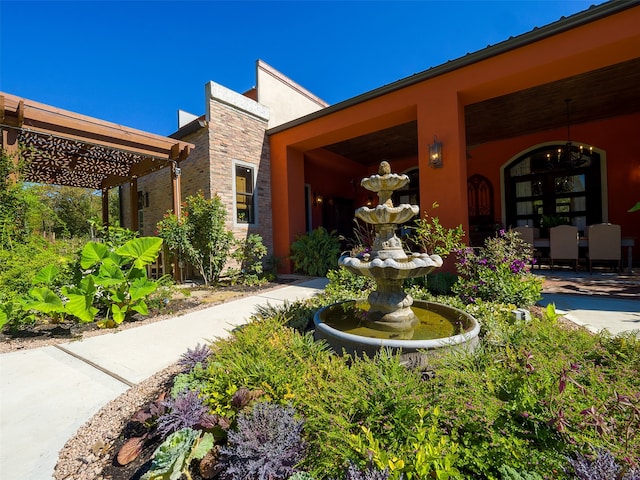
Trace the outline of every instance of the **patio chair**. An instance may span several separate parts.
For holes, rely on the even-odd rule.
[[[592,273],[593,262],[598,262],[615,263],[616,272],[620,270],[621,262],[621,226],[608,223],[603,223],[589,226],[587,230],[588,240],[588,250],[587,254],[589,266],[589,272]]]
[[[532,249],[532,266],[533,266],[535,258],[538,265],[540,269],[539,257],[541,253],[537,251],[534,246],[534,239],[539,237],[539,229],[531,227],[525,226],[522,226],[511,229],[515,232],[519,233],[523,240],[531,245]]]
[[[576,272],[578,268],[579,248],[579,236],[577,227],[569,225],[562,225],[550,228],[550,267],[552,271],[555,260],[568,260],[574,263]]]

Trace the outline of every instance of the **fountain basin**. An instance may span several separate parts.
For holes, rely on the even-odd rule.
[[[333,304],[318,310],[314,316],[316,340],[325,340],[337,354],[344,352],[351,355],[365,355],[372,357],[380,350],[385,348],[401,355],[402,359],[416,365],[424,365],[430,355],[453,349],[464,349],[473,350],[479,341],[480,326],[478,321],[471,315],[457,308],[434,302],[415,300],[411,308],[419,319],[419,323],[414,329],[404,332],[382,331],[366,327],[366,316],[368,305],[365,300],[351,300]]]
[[[385,175],[373,175],[361,180],[361,185],[368,190],[375,192],[388,191],[394,191],[403,187],[409,183],[409,177],[404,174],[393,174],[389,173]]]
[[[441,256],[415,253],[404,259],[385,258],[387,259],[376,258],[372,260],[362,260],[356,257],[352,257],[347,255],[340,257],[339,264],[356,275],[366,276],[377,279],[401,279],[418,277],[426,275],[436,268],[442,267],[442,261]]]
[[[384,205],[379,205],[374,208],[362,207],[356,210],[355,215],[367,223],[372,224],[401,224],[408,221],[419,213],[419,207],[416,205],[402,204],[396,207],[391,207]]]

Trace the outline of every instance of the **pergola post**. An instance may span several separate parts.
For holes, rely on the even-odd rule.
[[[102,225],[108,228],[109,222],[109,188],[102,188]]]
[[[14,168],[17,171],[19,161],[18,152],[18,134],[17,130],[4,128],[2,130],[2,147],[6,155],[12,160]],[[17,179],[17,173],[9,173],[9,181],[14,183]]]
[[[129,200],[131,220],[131,231],[139,231],[138,210],[137,185],[137,178],[132,178],[129,184]]]
[[[181,218],[181,182],[180,184],[181,172],[180,168],[177,163],[178,162],[173,162],[171,170],[172,189],[173,207],[173,211],[179,221]]]
[[[171,169],[172,190],[173,206],[173,210],[179,222],[181,218],[181,185],[180,181],[181,175],[181,170],[176,161],[173,161]],[[173,266],[173,274],[174,280],[178,283],[182,283],[183,280],[182,275],[182,270],[179,264],[179,259],[174,257]]]

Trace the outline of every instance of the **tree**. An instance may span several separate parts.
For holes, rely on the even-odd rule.
[[[165,242],[169,250],[177,255],[180,260],[186,260],[196,268],[207,286],[218,281],[227,260],[233,241],[233,234],[225,228],[226,211],[218,195],[210,199],[205,199],[201,192],[195,196],[188,196],[183,206],[182,218],[178,219],[175,214],[168,212],[158,224],[158,234]]]
[[[3,150],[0,153],[0,248],[4,248],[11,249],[14,243],[23,241],[27,233],[26,228],[26,222],[27,202],[22,183],[19,177],[19,170],[15,165],[11,156]],[[11,176],[15,176],[15,180],[11,180]]]
[[[101,215],[101,196],[94,190],[75,187],[52,185],[39,185],[32,187],[44,214],[34,213],[32,223],[35,223],[38,229],[42,226],[44,230],[53,231],[59,237],[84,237],[89,236],[91,229],[90,221],[99,222]]]

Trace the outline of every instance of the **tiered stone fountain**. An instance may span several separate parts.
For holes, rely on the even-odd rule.
[[[439,256],[426,253],[406,253],[399,238],[395,234],[396,229],[419,213],[418,205],[401,204],[395,208],[391,199],[392,193],[408,184],[409,178],[405,175],[392,174],[388,162],[381,162],[378,174],[363,179],[361,185],[379,196],[379,204],[374,208],[362,207],[356,210],[355,215],[375,228],[375,240],[370,254],[360,257],[345,255],[338,260],[340,265],[355,274],[373,278],[378,286],[365,300],[361,299],[333,304],[318,311],[315,316],[316,337],[325,340],[339,353],[345,351],[350,354],[364,353],[372,355],[381,348],[401,350],[403,355],[420,360],[425,352],[446,348],[466,346],[471,348],[477,341],[480,326],[472,316],[458,309],[434,302],[416,301],[403,290],[404,279],[424,276],[442,265],[442,260]]]

